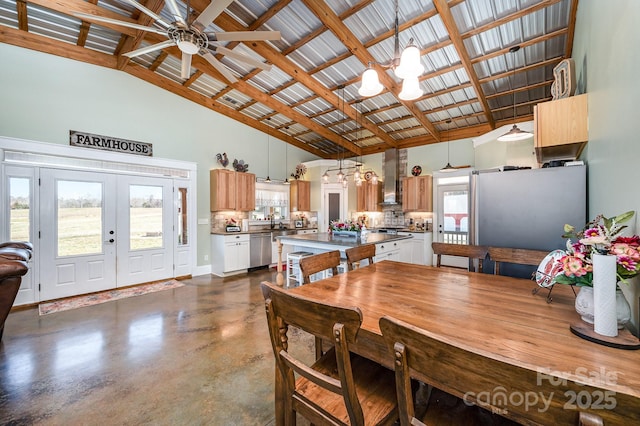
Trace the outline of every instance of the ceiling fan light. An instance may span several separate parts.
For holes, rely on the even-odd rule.
[[[418,77],[414,77],[412,78],[407,78],[403,80],[402,89],[398,96],[402,100],[408,101],[416,99],[422,96],[424,93],[420,87]]]
[[[374,96],[382,92],[383,88],[382,84],[379,81],[378,75],[376,70],[370,67],[366,69],[362,76],[362,82],[361,86],[358,90],[358,93],[362,96],[367,97]]]
[[[190,54],[193,55],[199,52],[199,47],[192,42],[190,41],[182,40],[178,42],[177,41],[177,45],[180,50],[184,53]]]
[[[506,133],[497,138],[498,141],[505,142],[519,141],[522,140],[527,139],[533,136],[533,134],[529,132],[519,129],[517,125],[514,124],[512,128]]]
[[[403,79],[419,77],[424,71],[424,67],[420,62],[420,51],[414,44],[410,44],[402,52],[399,65],[395,68],[394,72],[397,77]]]

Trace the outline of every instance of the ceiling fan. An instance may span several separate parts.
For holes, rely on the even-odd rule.
[[[231,83],[235,83],[237,79],[229,69],[213,55],[221,54],[244,62],[252,66],[269,71],[271,66],[248,56],[234,51],[216,43],[220,42],[281,40],[281,35],[279,31],[244,31],[222,32],[208,32],[204,29],[213,22],[234,0],[213,0],[192,22],[190,16],[190,1],[186,2],[188,16],[184,18],[181,14],[176,0],[165,0],[165,4],[169,9],[175,21],[171,23],[135,0],[122,0],[154,19],[160,28],[153,26],[145,26],[94,15],[78,12],[73,15],[84,19],[105,22],[122,26],[155,33],[166,36],[168,40],[122,54],[131,58],[175,45],[182,52],[181,77],[187,79],[190,75],[192,55],[197,54],[203,57]]]

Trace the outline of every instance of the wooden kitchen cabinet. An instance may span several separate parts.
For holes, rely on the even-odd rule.
[[[310,181],[292,180],[290,187],[290,209],[295,212],[302,211],[311,211],[310,200]]]
[[[582,94],[561,99],[539,103],[534,108],[535,149],[538,162],[542,163],[547,161],[561,159],[576,159],[582,151],[588,140],[588,123],[587,94]]]
[[[380,200],[380,194],[382,185],[376,183],[375,185],[368,181],[362,181],[361,186],[357,186],[357,205],[356,210],[360,212],[372,212],[381,211]]]
[[[214,169],[210,171],[210,211],[230,210],[243,211],[251,211],[255,209],[255,175],[250,173],[242,173],[224,169]]]
[[[403,184],[402,203],[403,211],[420,211],[429,212],[433,211],[432,194],[432,175],[423,175],[425,176],[409,177],[403,178]]]

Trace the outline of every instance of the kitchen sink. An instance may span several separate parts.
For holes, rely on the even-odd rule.
[[[294,235],[298,232],[294,229],[273,229],[275,230],[271,230],[272,243],[273,242],[277,242],[276,237],[286,235]]]

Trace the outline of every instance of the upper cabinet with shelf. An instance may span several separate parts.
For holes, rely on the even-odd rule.
[[[292,180],[290,186],[290,207],[291,211],[295,212],[304,211],[311,211],[310,202],[310,181]]]
[[[534,107],[535,149],[538,162],[542,163],[550,160],[563,159],[575,159],[580,155],[588,140],[588,123],[587,94],[582,94],[561,99],[539,103]]]
[[[242,173],[224,169],[212,169],[210,172],[210,211],[232,210],[239,211],[253,211],[255,208],[255,175],[250,173]]]
[[[402,203],[403,211],[408,212],[414,211],[429,212],[433,211],[432,194],[432,175],[423,175],[425,176],[409,177],[403,178],[403,184]]]
[[[357,186],[357,205],[356,210],[360,212],[374,212],[381,211],[381,206],[379,205],[381,197],[381,189],[383,185],[379,184],[374,184],[363,179],[361,186]]]

